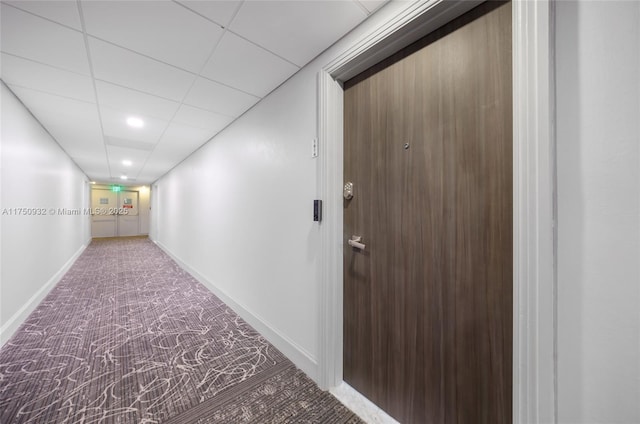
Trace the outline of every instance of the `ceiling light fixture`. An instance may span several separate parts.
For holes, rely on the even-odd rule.
[[[123,180],[127,180],[129,178],[125,175],[122,175],[120,178]]]
[[[142,119],[135,117],[128,117],[126,121],[129,126],[136,128],[140,128],[144,127],[144,122]]]
[[[132,161],[130,160],[123,160],[122,163],[124,166],[130,166],[132,165]]]

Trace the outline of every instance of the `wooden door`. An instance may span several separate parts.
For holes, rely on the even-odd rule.
[[[511,4],[489,2],[481,6],[345,84],[345,181],[353,182],[353,198],[344,202],[344,380],[402,423],[511,423],[512,403],[512,117]],[[351,236],[360,236],[364,250],[346,244]]]

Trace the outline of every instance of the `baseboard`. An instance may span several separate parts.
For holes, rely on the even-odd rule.
[[[84,244],[80,248],[42,287],[0,328],[0,347],[4,345],[25,321],[52,289],[62,278],[71,267],[86,248],[88,244]]]
[[[300,369],[316,382],[318,381],[318,366],[317,362],[311,355],[298,345],[287,337],[276,330],[264,319],[233,299],[213,283],[203,276],[196,270],[180,258],[173,254],[168,248],[158,241],[153,239],[151,240],[184,269],[216,295],[221,300],[279,350]]]
[[[366,423],[387,424],[400,424],[396,420],[372,402],[343,381],[338,385],[330,390],[330,393],[334,395],[337,399],[358,416]]]

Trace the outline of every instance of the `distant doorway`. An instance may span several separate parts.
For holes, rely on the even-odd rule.
[[[139,221],[139,195],[138,191],[128,190],[117,192],[107,189],[96,188],[92,190],[91,199],[91,231],[92,237],[107,237],[134,236],[140,234]]]

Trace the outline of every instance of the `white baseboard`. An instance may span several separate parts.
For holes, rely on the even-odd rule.
[[[338,400],[368,424],[399,424],[396,420],[372,402],[343,381],[336,387],[330,389],[330,393],[334,395]]]
[[[175,255],[165,246],[157,240],[151,239],[151,240],[192,276],[207,288],[264,337],[298,367],[317,383],[318,381],[318,365],[316,360],[307,352],[301,347],[284,335],[275,329],[264,319],[233,299],[223,291],[180,258]]]
[[[4,345],[25,321],[52,289],[61,279],[87,247],[88,243],[81,246],[79,250],[64,264],[62,268],[55,273],[30,299],[0,328],[0,347]]]

